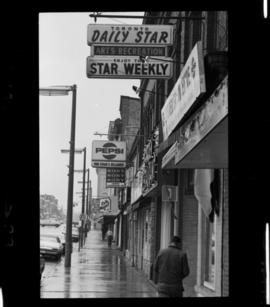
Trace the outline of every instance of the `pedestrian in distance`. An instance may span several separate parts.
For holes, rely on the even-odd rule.
[[[158,280],[157,288],[159,297],[182,297],[184,289],[182,280],[189,274],[189,268],[188,261],[186,253],[181,250],[181,240],[179,236],[174,236],[171,242],[167,248],[160,250],[156,258],[154,265],[154,269],[157,275],[157,282]]]
[[[107,236],[108,243],[108,247],[111,247],[113,236],[113,234],[111,230],[109,229],[106,234]]]
[[[103,223],[102,225],[102,229],[101,227],[102,235],[102,240],[104,241],[105,240],[105,236],[107,231],[106,227]]]

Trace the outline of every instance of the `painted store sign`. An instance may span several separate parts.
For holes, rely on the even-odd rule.
[[[122,44],[151,45],[172,45],[173,41],[173,25],[129,25],[95,24],[88,24],[87,33],[87,45],[98,44]]]
[[[190,55],[183,68],[179,77],[164,105],[161,111],[162,121],[162,125],[164,140],[166,140],[171,133],[187,112],[197,99],[206,91],[205,78],[203,59],[202,46],[201,40],[194,47],[190,54]]]
[[[151,62],[145,63],[141,61],[138,57],[115,57],[111,56],[101,57],[97,56],[93,57],[89,56],[87,59],[87,78],[104,78],[127,79],[134,79],[151,78],[155,79],[162,78],[162,79],[167,78],[167,79],[171,78],[173,70],[171,62],[167,62],[160,60],[151,60]],[[166,58],[164,59],[171,60],[170,58]]]
[[[221,122],[228,114],[228,76],[226,76],[203,106],[193,115],[191,119],[186,122],[180,129],[180,134],[176,148],[175,159],[175,165],[181,161],[192,149],[204,139],[209,132],[213,130],[215,126]]]

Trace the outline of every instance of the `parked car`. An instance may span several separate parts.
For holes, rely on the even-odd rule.
[[[63,249],[62,253],[65,254],[65,244],[66,246],[65,241],[65,236],[62,232],[61,234],[60,232],[59,237],[63,247]]]
[[[41,234],[40,237],[40,253],[45,257],[52,257],[58,260],[60,259],[62,254],[63,254],[63,246],[61,242],[60,237],[56,234]]]
[[[79,231],[78,227],[74,226],[72,228],[72,242],[78,242],[79,240]],[[65,238],[66,232],[66,228],[65,225],[62,229],[62,233],[64,236]]]
[[[63,255],[65,252],[65,236],[62,231],[62,228],[58,227],[48,227],[44,226],[46,227],[40,227],[40,233],[41,235],[48,234],[57,235],[60,239],[61,242],[63,246]]]
[[[78,242],[79,240],[79,231],[78,227],[72,227],[72,241],[74,242]]]
[[[45,267],[45,261],[44,257],[40,254],[40,279],[41,279],[43,271],[44,271]]]

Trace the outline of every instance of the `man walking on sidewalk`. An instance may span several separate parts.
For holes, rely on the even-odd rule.
[[[182,297],[184,289],[183,286],[182,281],[189,273],[189,267],[186,253],[181,250],[181,240],[179,236],[174,236],[168,248],[162,249],[158,254],[155,263],[154,267],[155,271],[158,275],[158,293],[159,297]]]
[[[113,234],[111,230],[109,229],[106,235],[107,235],[108,245],[108,247],[111,247],[113,236]]]

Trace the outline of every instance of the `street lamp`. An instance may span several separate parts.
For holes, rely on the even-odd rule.
[[[74,175],[73,171],[74,167],[74,161],[75,139],[75,134],[76,112],[76,101],[77,85],[73,84],[75,85],[69,86],[57,86],[43,87],[39,89],[39,94],[45,96],[60,96],[67,95],[72,91],[72,103],[71,126],[70,147],[69,164],[69,168],[68,191],[67,210],[66,225],[66,237],[65,260],[65,267],[71,267],[72,238],[72,221],[73,199],[73,181]]]

